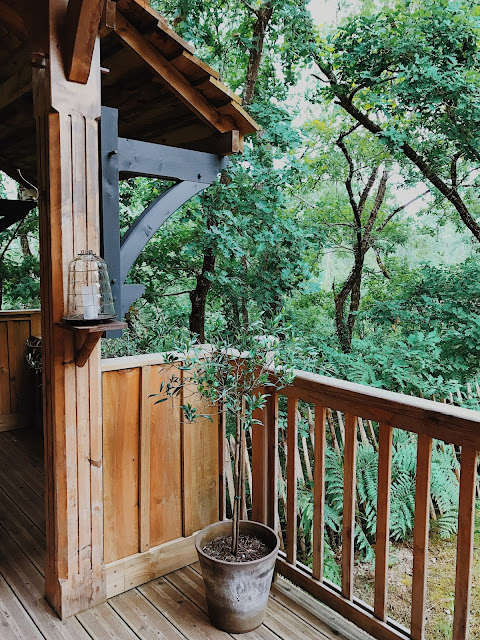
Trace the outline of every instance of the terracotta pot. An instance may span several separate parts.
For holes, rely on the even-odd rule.
[[[240,521],[240,534],[254,536],[262,540],[272,551],[266,556],[249,562],[229,562],[212,558],[201,550],[212,541],[232,533],[232,521],[224,521],[212,524],[199,532],[196,538],[196,547],[200,562],[205,586],[209,617],[214,626],[229,633],[243,633],[253,630],[262,624],[265,614],[277,555],[279,548],[279,539],[274,531],[261,523],[246,521]]]

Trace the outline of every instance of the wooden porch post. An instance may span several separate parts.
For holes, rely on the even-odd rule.
[[[88,83],[84,85],[67,81],[61,55],[67,0],[44,0],[43,5],[49,23],[43,27],[41,45],[33,57],[33,89],[37,136],[38,182],[40,193],[40,230],[42,329],[44,349],[44,400],[47,539],[46,597],[62,619],[104,601],[106,591],[103,552],[102,428],[100,351],[98,345],[84,368],[77,368],[74,363],[75,336],[58,325],[65,312],[69,261],[80,251],[87,248],[99,252],[98,120],[101,108],[99,42],[97,36]]]

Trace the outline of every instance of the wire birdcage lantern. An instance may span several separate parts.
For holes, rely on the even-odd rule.
[[[73,324],[95,324],[110,320],[116,317],[109,276],[105,261],[90,250],[85,250],[72,260],[69,266],[67,303],[67,312],[64,320]]]

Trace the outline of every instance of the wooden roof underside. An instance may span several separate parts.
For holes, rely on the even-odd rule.
[[[119,109],[119,136],[221,154],[225,154],[241,150],[244,136],[258,130],[258,126],[241,106],[239,98],[220,82],[218,73],[196,57],[191,46],[171,30],[164,19],[142,0],[120,0],[116,5],[116,18],[101,18],[101,65],[105,70],[102,76],[102,105]],[[18,179],[18,168],[29,181],[36,183],[36,152],[31,85],[31,56],[32,46],[29,36],[29,26],[19,10],[17,0],[0,0],[0,157],[0,169]]]

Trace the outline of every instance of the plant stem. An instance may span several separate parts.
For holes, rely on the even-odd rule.
[[[241,515],[243,511],[243,488],[245,469],[244,448],[243,443],[245,420],[245,413],[246,409],[244,396],[242,397],[241,408],[236,417],[236,433],[235,456],[234,468],[235,474],[235,495],[232,528],[232,554],[238,556],[239,528]]]

